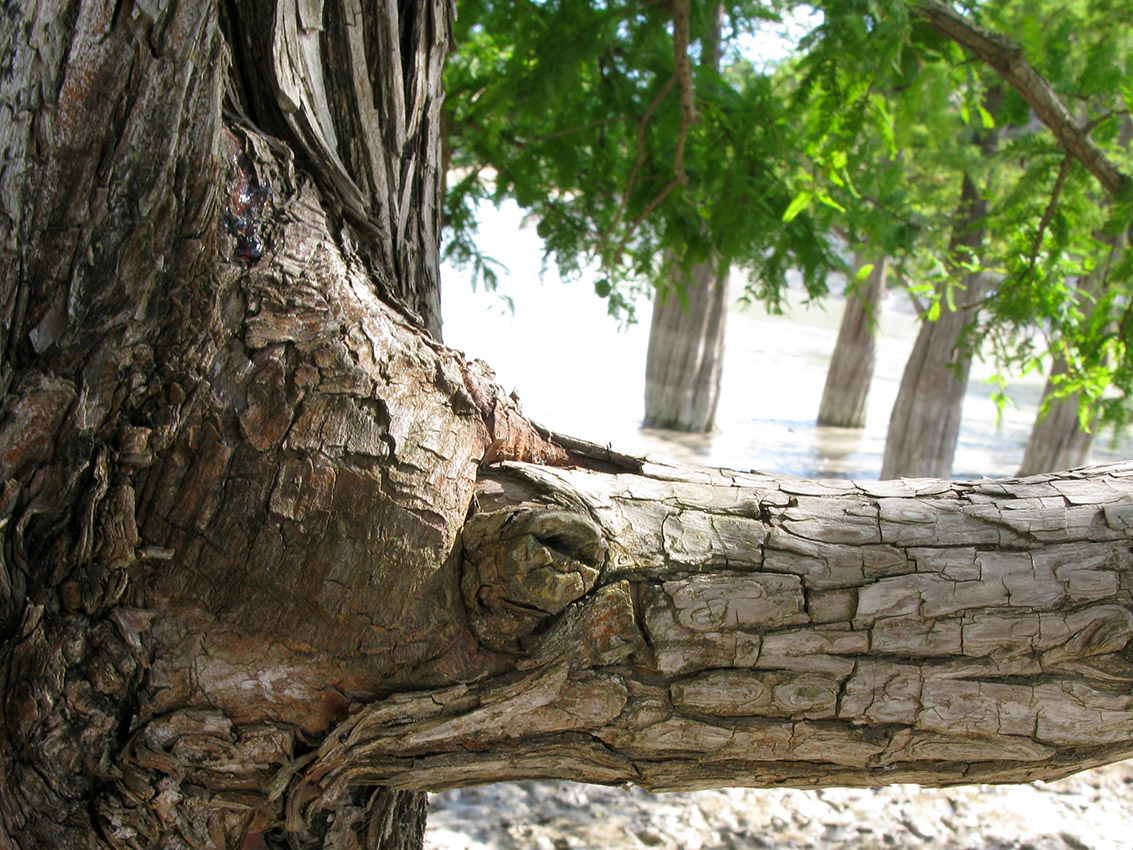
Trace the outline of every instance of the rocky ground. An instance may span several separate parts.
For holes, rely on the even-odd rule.
[[[977,786],[938,790],[905,785],[866,790],[836,789],[816,791],[734,789],[654,795],[636,788],[626,790],[560,782],[503,784],[453,791],[431,796],[426,848],[433,850],[634,850],[678,847],[682,850],[810,850],[903,850],[1126,850],[1133,847],[1133,761],[1086,772],[1057,782],[1014,786]]]

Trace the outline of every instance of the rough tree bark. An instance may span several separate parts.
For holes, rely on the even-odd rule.
[[[444,0],[360,9],[357,3],[111,3],[46,1],[5,5],[0,15],[0,150],[0,302],[4,307],[0,436],[0,665],[4,743],[0,748],[0,847],[261,846],[273,821],[264,782],[303,751],[354,700],[405,668],[424,671],[455,627],[430,611],[445,595],[433,591],[467,508],[475,465],[488,443],[483,423],[433,434],[431,407],[466,385],[455,362],[446,375],[400,368],[436,345],[410,328],[438,329],[438,124],[451,9]],[[422,796],[363,788],[289,844],[343,846],[348,832],[369,848],[420,844]],[[369,552],[374,537],[401,543]],[[419,379],[449,390],[416,391]],[[417,487],[417,473],[445,485]]]
[[[817,419],[817,425],[852,428],[864,428],[867,406],[876,356],[877,324],[884,295],[888,270],[888,260],[884,258],[877,262],[858,290],[847,288],[844,311],[835,347],[831,358]],[[856,273],[868,261],[861,253],[855,254],[854,267]]]
[[[1076,393],[1063,398],[1051,400],[1046,414],[1037,417],[1030,433],[1018,475],[1026,475],[1072,469],[1088,462],[1096,431],[1082,429],[1079,413],[1079,398]],[[1123,235],[1117,239],[1109,238],[1113,245],[1108,262],[1101,264],[1079,282],[1079,287],[1084,303],[1082,309],[1089,313],[1095,300],[1106,288],[1105,276],[1110,265],[1125,247],[1126,239]],[[1043,402],[1053,398],[1058,389],[1058,378],[1067,373],[1067,362],[1059,356],[1053,362],[1043,393]]]
[[[1063,773],[1133,752],[1130,580],[1130,466],[1021,481],[945,482],[926,479],[863,483],[806,480],[642,463],[619,474],[508,462],[481,474],[477,490],[480,510],[465,526],[462,593],[480,645],[521,654],[512,672],[484,681],[399,696],[359,709],[324,742],[297,783],[291,817],[302,824],[303,800],[334,796],[363,781],[436,789],[503,778],[556,777],[670,789],[740,784],[805,786],[1020,781]]]
[[[978,782],[1053,777],[1132,753],[1133,467],[1011,482],[826,483],[653,465],[539,432],[487,372],[435,341],[440,78],[452,10],[444,1],[361,8],[347,0],[312,3],[43,3],[4,7],[0,36],[12,72],[1,75],[0,284],[3,403],[0,439],[0,846],[19,848],[406,848],[421,845],[425,790],[491,779],[550,776],[668,787]]]
[[[708,262],[694,266],[683,283],[684,301],[671,292],[666,298],[659,294],[654,300],[646,362],[644,426],[692,432],[706,432],[712,429],[719,399],[722,374],[728,295],[726,270],[721,274],[716,263]]]

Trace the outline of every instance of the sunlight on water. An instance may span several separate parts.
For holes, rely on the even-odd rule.
[[[523,227],[519,209],[511,203],[486,215],[480,241],[483,250],[506,265],[510,274],[501,276],[500,290],[515,301],[514,317],[496,294],[472,291],[465,275],[449,267],[442,269],[445,342],[491,364],[505,390],[516,390],[528,415],[552,429],[632,452],[654,453],[697,464],[789,473],[809,477],[878,478],[889,415],[916,331],[916,321],[902,295],[892,294],[884,305],[877,361],[865,430],[817,428],[815,419],[842,309],[842,299],[829,299],[824,306],[794,306],[789,316],[769,316],[760,308],[734,309],[729,316],[722,394],[715,432],[705,436],[641,429],[649,303],[638,304],[641,323],[621,332],[588,279],[563,283],[551,268],[541,281],[541,242],[532,228]],[[1044,378],[1032,375],[1008,388],[1018,407],[1009,407],[997,424],[988,364],[977,362],[973,368],[954,466],[955,478],[1011,475],[1017,470],[1037,408]],[[1093,456],[1097,462],[1131,457],[1129,440],[1114,448],[1106,437]]]

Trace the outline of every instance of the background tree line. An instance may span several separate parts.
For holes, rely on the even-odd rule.
[[[535,217],[549,257],[568,277],[590,263],[601,270],[596,287],[617,316],[631,311],[628,294],[643,287],[655,292],[646,375],[645,426],[709,431],[718,397],[726,312],[725,283],[733,269],[745,278],[741,297],[780,306],[788,268],[800,271],[808,298],[822,298],[834,271],[847,274],[849,299],[818,423],[861,428],[873,363],[874,318],[887,285],[905,288],[925,319],[892,412],[882,477],[949,475],[971,356],[980,348],[994,355],[1002,373],[1050,368],[1051,376],[1022,472],[1066,468],[1083,463],[1096,425],[1126,420],[1128,385],[1123,326],[1131,267],[1123,249],[1130,206],[1121,170],[1128,165],[1129,11],[1098,3],[999,2],[975,4],[966,19],[933,3],[834,2],[822,4],[680,3],[669,5],[470,2],[459,6],[458,50],[448,68],[451,163],[457,169],[447,199],[450,258],[468,263],[489,288],[492,267],[474,248],[475,202],[512,197]],[[784,21],[795,21],[797,48],[769,67],[754,62],[750,45]],[[1006,82],[994,65],[1013,50],[1026,57],[1033,79]],[[1066,118],[1051,119],[1051,97]],[[1017,42],[988,34],[1010,31]]]

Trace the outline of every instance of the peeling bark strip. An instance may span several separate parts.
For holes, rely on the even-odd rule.
[[[442,71],[449,46],[449,19],[455,12],[452,0],[424,0],[412,3],[381,2],[371,7],[353,0],[279,0],[275,2],[243,5],[232,19],[231,45],[244,89],[235,100],[260,129],[287,141],[305,169],[359,234],[355,250],[374,272],[385,298],[438,338],[440,334],[439,285],[440,199],[440,119],[443,102]]]
[[[479,499],[485,510],[465,531],[465,580],[474,575],[477,597],[517,598],[514,581],[531,582],[529,634],[483,631],[488,644],[516,643],[523,648],[513,672],[477,683],[400,696],[359,709],[326,740],[291,790],[290,823],[299,825],[311,800],[337,797],[361,782],[431,790],[505,779],[552,777],[611,783],[630,782],[660,790],[736,785],[808,787],[912,782],[935,785],[1049,779],[1133,753],[1133,464],[1011,481],[944,482],[924,479],[874,482],[810,481],[648,463],[641,474],[616,476],[511,463],[482,474]],[[594,585],[531,537],[553,539],[560,528],[564,549],[592,546],[596,527],[610,549]],[[509,567],[489,576],[481,565],[488,550]]]

